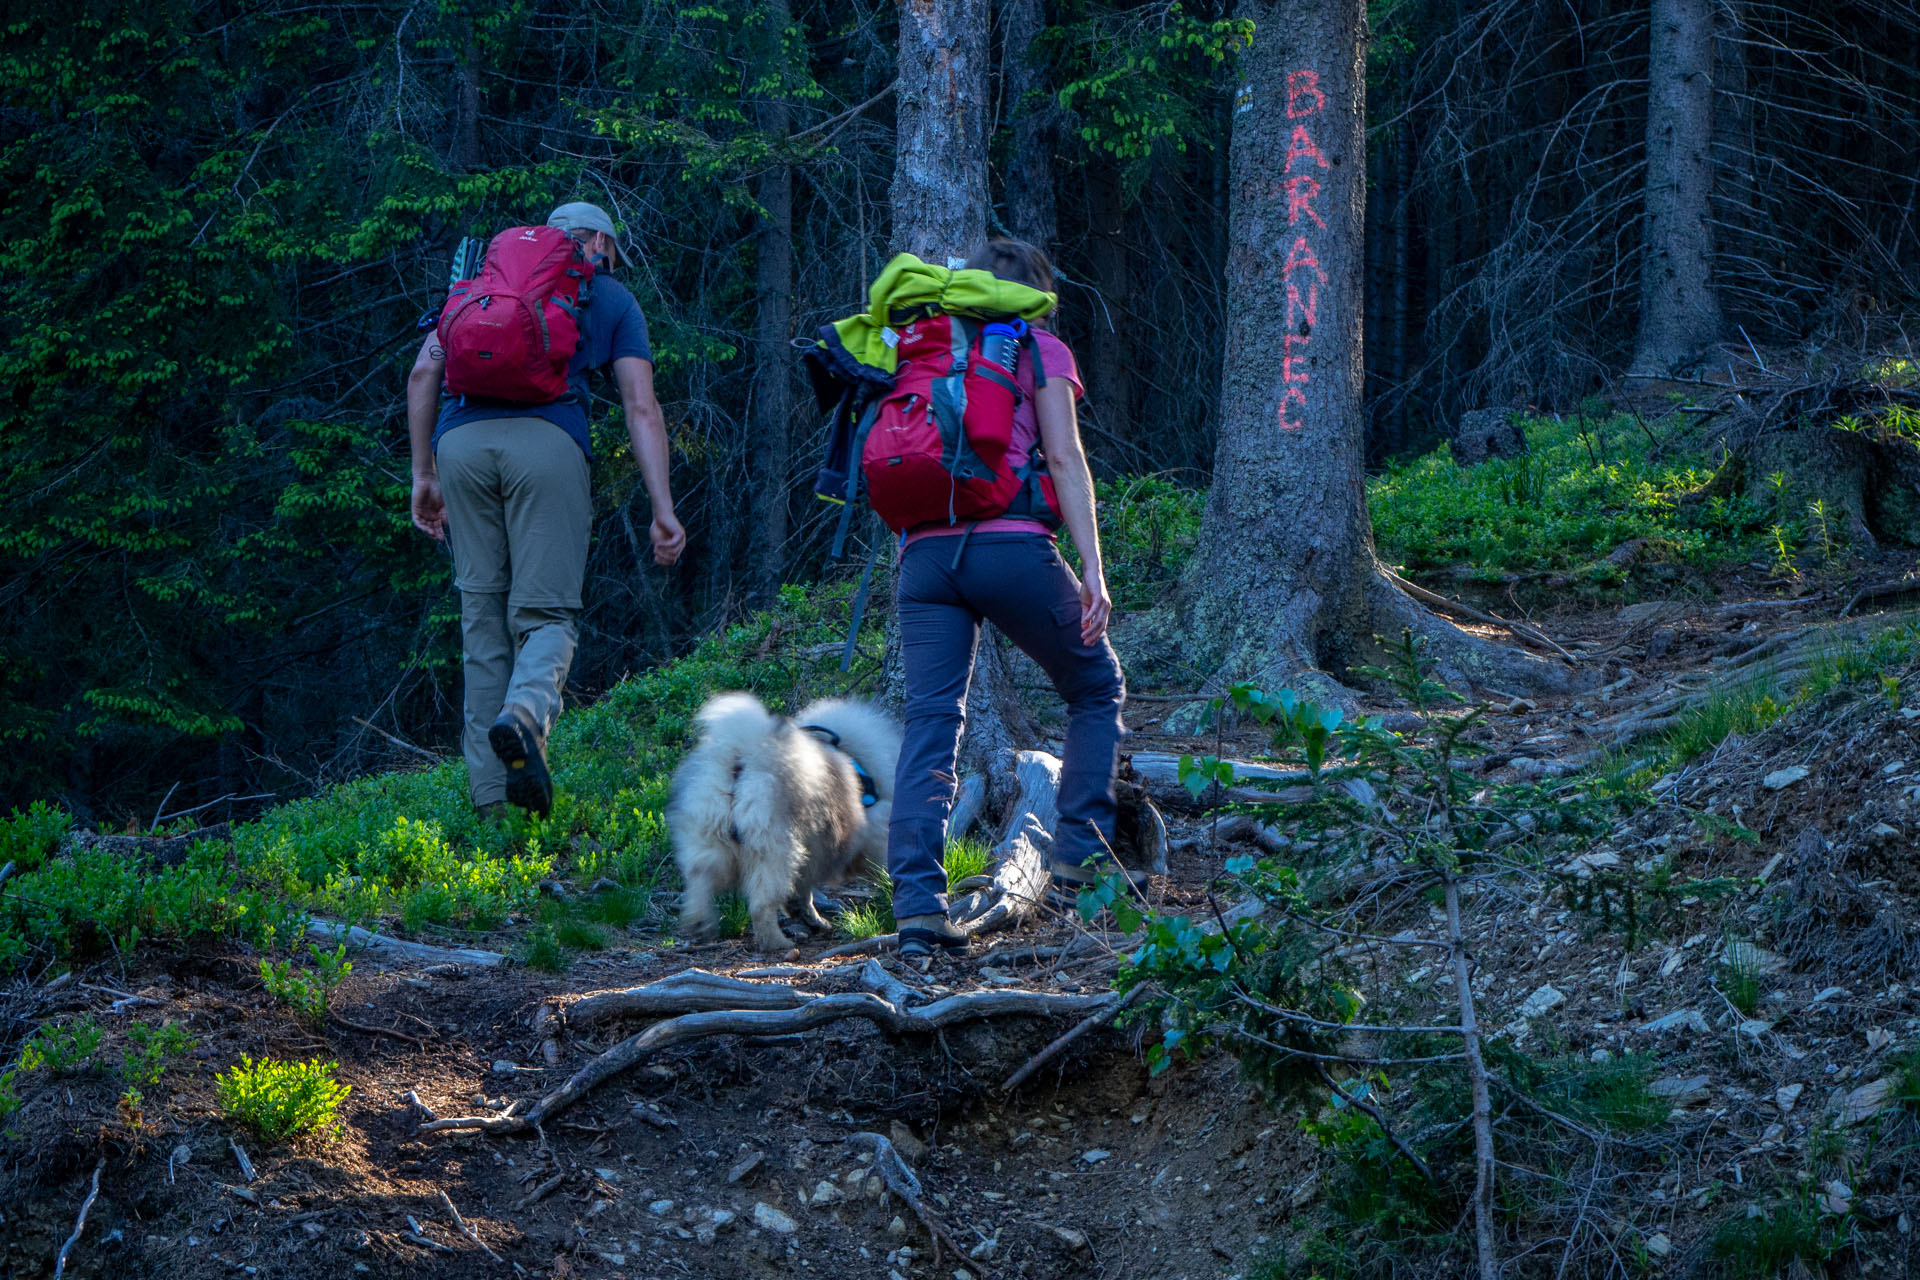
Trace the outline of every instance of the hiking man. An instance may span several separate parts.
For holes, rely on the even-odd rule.
[[[448,322],[422,343],[408,380],[407,405],[412,464],[412,521],[422,532],[450,544],[461,602],[464,678],[463,749],[473,804],[484,814],[498,814],[504,801],[544,816],[552,807],[553,789],[545,752],[574,653],[591,524],[587,375],[610,365],[651,507],[654,562],[671,566],[684,550],[686,533],[674,515],[665,427],[653,386],[653,361],[645,318],[631,294],[610,273],[625,262],[612,220],[593,203],[575,202],[556,207],[547,222],[576,241],[594,270],[569,269],[568,276],[589,276],[577,348],[566,368],[566,394],[548,403],[496,400],[446,391]]]

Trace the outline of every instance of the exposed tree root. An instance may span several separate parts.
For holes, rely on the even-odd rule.
[[[566,1024],[583,1026],[618,1017],[661,1017],[708,1011],[792,1009],[810,997],[790,987],[742,980],[694,968],[639,987],[597,993],[583,997],[562,1009]]]
[[[1109,1024],[1146,994],[1152,988],[1144,983],[1134,987],[1121,999],[1087,1017],[1039,1051],[1001,1085],[1002,1094],[1011,1094],[1034,1075],[1037,1071],[1091,1031]]]
[[[956,1257],[966,1257],[965,1252],[947,1229],[924,1203],[924,1192],[918,1179],[906,1165],[889,1139],[876,1133],[864,1132],[846,1138],[847,1145],[869,1149],[873,1157],[873,1167],[891,1192],[904,1202],[928,1231],[934,1246],[933,1265],[939,1266],[942,1245],[952,1250]]]
[[[392,938],[360,928],[312,917],[307,920],[305,932],[310,938],[329,943],[345,943],[350,947],[389,957],[426,963],[445,963],[498,967],[506,958],[502,953],[462,948],[444,948]]]
[[[1391,570],[1383,569],[1386,578],[1395,586],[1423,604],[1462,616],[1486,625],[1501,627],[1529,646],[1551,653],[1573,664],[1578,664],[1578,659],[1543,633],[1527,624],[1507,620],[1431,591],[1404,578]]]
[[[890,1035],[930,1034],[957,1023],[1003,1016],[1085,1016],[1120,1000],[1116,994],[1072,995],[1019,990],[980,991],[953,995],[911,1011],[868,991],[818,995],[781,987],[767,987],[797,1002],[792,1008],[706,1009],[707,990],[696,990],[689,997],[701,1010],[658,1022],[594,1058],[557,1090],[543,1098],[525,1115],[472,1116],[438,1119],[421,1125],[422,1132],[473,1130],[490,1133],[515,1133],[534,1129],[565,1110],[608,1079],[675,1045],[720,1035],[773,1036],[801,1033],[850,1018],[868,1021]]]

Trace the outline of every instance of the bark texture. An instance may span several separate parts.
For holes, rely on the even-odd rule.
[[[1642,268],[1641,313],[1631,374],[1656,378],[1694,362],[1721,336],[1721,313],[1712,278],[1714,235],[1711,215],[1714,35],[1712,0],[1652,0],[1648,85],[1645,245]]]
[[[1364,8],[1362,0],[1244,0],[1237,12],[1255,23],[1255,40],[1239,61],[1243,79],[1233,117],[1221,420],[1213,475],[1196,550],[1176,601],[1175,638],[1188,648],[1179,658],[1212,673],[1210,689],[1243,680],[1311,687],[1367,653],[1371,638],[1409,626],[1428,636],[1442,675],[1457,683],[1545,686],[1565,684],[1565,672],[1520,654],[1490,648],[1423,610],[1380,574],[1365,500],[1362,339],[1365,180],[1364,119]]]
[[[1043,0],[1004,0],[1001,16],[1002,51],[1001,60],[1006,117],[1010,120],[1011,144],[1003,178],[1006,231],[1053,254],[1058,240],[1055,153],[1061,127],[1037,44],[1046,24]]]
[[[988,0],[905,0],[900,13],[898,103],[898,147],[891,191],[894,252],[906,251],[936,263],[967,256],[985,239],[988,202],[987,134],[988,96]]]

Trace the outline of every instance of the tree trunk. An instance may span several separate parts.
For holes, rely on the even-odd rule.
[[[1410,626],[1430,637],[1442,674],[1455,681],[1562,684],[1565,673],[1522,655],[1488,648],[1422,610],[1383,578],[1377,565],[1364,493],[1361,332],[1364,183],[1364,9],[1362,0],[1243,0],[1237,12],[1257,24],[1254,40],[1239,62],[1243,79],[1232,128],[1229,245],[1220,427],[1213,474],[1197,547],[1175,603],[1183,659],[1215,673],[1208,686],[1215,691],[1234,681],[1295,682],[1338,696],[1317,673],[1365,659],[1372,636]]]
[[[1630,376],[1659,377],[1697,361],[1719,338],[1722,320],[1711,271],[1715,245],[1711,217],[1712,169],[1713,47],[1712,0],[1652,0],[1648,86],[1645,243],[1642,266],[1641,315]]]
[[[1083,360],[1087,381],[1087,409],[1095,424],[1114,440],[1127,441],[1133,437],[1132,349],[1130,339],[1131,283],[1127,257],[1125,192],[1118,163],[1110,157],[1097,157],[1085,169],[1088,222],[1088,260],[1096,297],[1090,319],[1094,337]]]
[[[480,168],[482,159],[478,131],[480,99],[478,46],[470,20],[463,20],[464,38],[456,72],[456,96],[453,135],[450,148],[452,167],[459,171],[470,172]]]
[[[1002,39],[1001,62],[1004,98],[1012,136],[1004,182],[1004,206],[1008,233],[1053,255],[1058,237],[1054,155],[1058,143],[1059,119],[1045,67],[1038,55],[1038,41],[1045,27],[1044,0],[1004,0],[1001,23]]]
[[[750,588],[756,603],[765,604],[779,588],[783,575],[787,534],[793,400],[791,335],[793,299],[793,175],[791,165],[776,163],[756,181],[756,199],[762,208],[756,254],[757,318],[750,427],[753,525]],[[766,103],[758,113],[761,130],[776,140],[790,132],[790,111],[784,99]],[[774,0],[769,9],[770,25],[783,34],[789,22],[787,0]]]
[[[894,252],[910,252],[936,264],[966,257],[985,240],[988,203],[987,133],[988,7],[986,0],[905,0],[900,13],[897,148],[891,195]]]
[[[966,257],[985,240],[989,192],[986,142],[988,97],[987,0],[906,0],[901,12],[896,159],[892,186],[893,248],[941,264]],[[1003,790],[1013,752],[1032,742],[1032,729],[1018,705],[996,637],[989,627],[983,635],[969,693],[961,766],[986,776],[991,790]]]

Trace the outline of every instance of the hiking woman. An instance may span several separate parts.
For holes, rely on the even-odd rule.
[[[1111,608],[1097,532],[1092,480],[1078,432],[1075,404],[1083,389],[1072,353],[1063,341],[1037,325],[1033,337],[1045,384],[1037,386],[1030,358],[1020,359],[1013,437],[1021,463],[1037,442],[1054,485],[1059,514],[1079,553],[1083,576],[1077,578],[1058,553],[1052,528],[1035,517],[1009,516],[911,529],[904,534],[898,579],[898,611],[905,679],[905,738],[899,762],[888,858],[903,957],[966,948],[968,938],[948,919],[944,858],[946,826],[956,793],[956,760],[981,624],[990,621],[1045,671],[1068,709],[1051,871],[1056,883],[1075,888],[1111,864],[1116,806],[1114,786],[1124,692],[1119,664],[1105,634]],[[1051,294],[1054,288],[1052,267],[1041,250],[1023,242],[996,239],[965,264]]]

